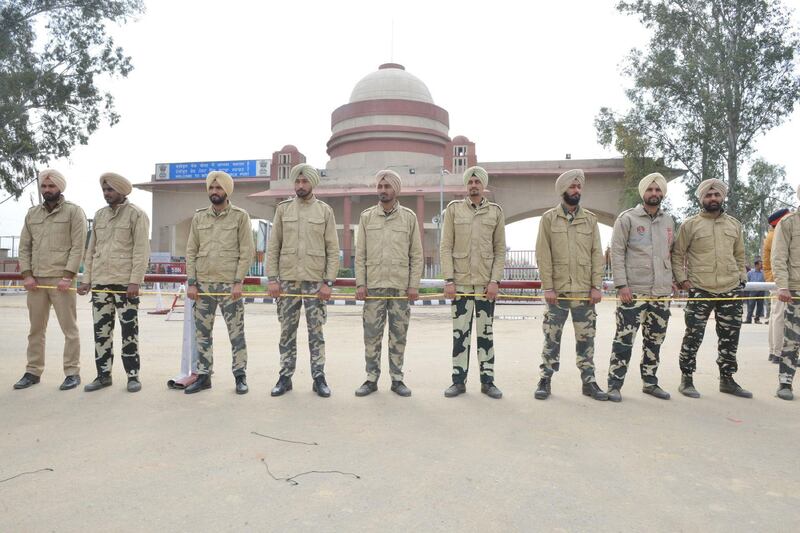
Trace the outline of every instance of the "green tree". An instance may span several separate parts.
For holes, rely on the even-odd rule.
[[[771,164],[759,158],[754,161],[749,170],[746,183],[741,190],[741,209],[739,215],[744,231],[746,255],[749,261],[762,255],[764,237],[769,228],[767,218],[773,212],[784,207],[792,208],[792,199],[795,193],[787,181],[784,167],[777,165]]]
[[[634,82],[626,94],[631,104],[629,111],[618,121],[636,126],[635,130],[655,152],[663,155],[668,166],[681,165],[687,169],[686,185],[691,204],[696,185],[702,180],[713,177],[725,179],[729,185],[728,210],[736,215],[741,210],[739,168],[752,153],[754,140],[761,134],[781,123],[792,111],[800,96],[800,79],[795,70],[795,57],[800,47],[797,31],[792,26],[789,12],[779,0],[637,0],[618,2],[617,9],[624,14],[636,16],[652,33],[646,51],[635,50],[629,55],[624,72]]]
[[[87,143],[89,137],[104,121],[113,126],[119,119],[112,95],[98,87],[98,77],[127,76],[132,69],[130,59],[107,32],[107,25],[123,23],[144,10],[141,0],[3,0],[0,4],[0,186],[18,198],[24,186],[35,179],[37,165],[45,164],[51,159],[69,156],[75,145]]]

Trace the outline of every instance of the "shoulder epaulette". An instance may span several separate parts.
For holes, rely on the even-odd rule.
[[[205,207],[197,209],[196,208],[196,213],[202,212],[207,210],[210,207]]]
[[[488,204],[496,207],[502,211],[504,211],[503,210],[502,206],[495,202],[490,202],[492,201],[486,203],[488,203]]]
[[[278,203],[278,205],[279,205],[290,202],[294,200],[294,197],[290,197],[292,198],[288,198]]]

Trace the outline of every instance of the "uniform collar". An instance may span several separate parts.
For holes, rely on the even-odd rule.
[[[48,210],[46,203],[47,202],[42,202],[41,207],[45,212],[46,213],[52,213],[56,211],[64,204],[65,200],[65,199],[62,193],[58,199],[55,206],[52,210]]]
[[[317,199],[312,191],[308,196],[306,200],[297,196],[294,197],[297,202],[303,205],[309,205],[315,202]]]
[[[558,204],[560,208],[558,211],[559,216],[563,216],[564,218],[568,218],[569,213],[563,202]],[[579,204],[576,209],[573,214],[572,213],[573,218],[578,218],[583,215],[583,210]]]
[[[637,213],[641,216],[646,216],[655,219],[663,214],[663,210],[660,205],[658,209],[654,215],[650,215],[645,208],[644,204],[640,204],[635,208]]]
[[[476,206],[472,203],[468,195],[464,200],[467,205],[474,210],[478,210],[486,205],[487,205],[487,200],[485,196],[482,198],[480,203]]]
[[[720,211],[715,214],[707,211],[703,209],[701,209],[700,213],[699,213],[701,217],[709,219],[717,219],[721,218],[724,213],[724,209],[720,209]]]
[[[209,209],[209,213],[210,215],[215,217],[219,217],[227,215],[232,205],[229,200],[226,206],[222,211],[218,212],[214,209],[213,204],[211,205]]]
[[[389,212],[384,211],[383,207],[380,202],[377,204],[378,212],[380,216],[385,216],[387,217],[399,210],[400,204],[399,200],[396,200],[392,208]]]

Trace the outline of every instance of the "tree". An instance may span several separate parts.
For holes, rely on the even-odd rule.
[[[768,163],[759,157],[753,163],[749,170],[747,182],[742,188],[740,196],[742,208],[739,215],[743,226],[745,241],[746,256],[751,260],[762,255],[763,241],[768,228],[768,216],[773,212],[784,207],[792,208],[792,200],[794,192],[786,180],[784,167]]]
[[[68,157],[75,145],[87,143],[90,135],[105,121],[110,125],[116,124],[120,117],[114,110],[113,96],[96,86],[99,77],[126,77],[132,69],[131,60],[106,32],[108,23],[123,23],[144,10],[141,0],[4,0],[0,5],[0,186],[18,198],[25,186],[36,178],[36,166],[55,158]]]
[[[795,71],[795,57],[800,48],[797,31],[791,25],[790,14],[779,0],[636,0],[618,2],[617,9],[622,13],[636,16],[652,33],[646,52],[635,50],[629,55],[624,72],[632,79],[633,86],[625,92],[631,103],[630,110],[622,117],[606,112],[623,124],[636,125],[635,130],[655,152],[663,155],[668,165],[683,165],[687,170],[687,195],[692,196],[697,184],[702,180],[713,177],[725,179],[729,186],[728,210],[736,216],[741,209],[739,167],[752,154],[754,141],[759,135],[780,124],[793,110],[800,97],[800,78]]]

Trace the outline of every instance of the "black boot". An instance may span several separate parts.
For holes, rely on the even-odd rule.
[[[89,392],[95,391],[112,385],[112,377],[107,374],[101,374],[89,384],[84,387],[84,391]]]
[[[745,398],[752,398],[753,396],[751,392],[744,389],[735,382],[732,376],[720,376],[720,392],[734,395],[735,396]]]
[[[678,391],[685,396],[692,398],[700,398],[700,393],[696,389],[693,384],[693,377],[690,375],[682,375],[681,382]]]
[[[538,383],[537,388],[535,392],[535,398],[541,400],[545,400],[550,396],[551,392],[551,382],[550,378],[541,378]]]
[[[793,396],[792,385],[788,384],[780,384],[779,388],[776,394],[778,398],[789,401],[793,400]]]
[[[331,390],[327,384],[326,380],[324,375],[321,375],[316,378],[314,378],[314,382],[312,386],[312,390],[317,393],[318,396],[326,398],[331,396]]]
[[[63,391],[66,390],[70,390],[76,388],[81,382],[80,376],[76,374],[77,375],[71,375],[66,377],[62,384],[60,385],[59,389]]]
[[[355,396],[359,397],[363,397],[368,395],[378,390],[377,383],[374,381],[366,380],[355,392]]]
[[[245,394],[249,391],[249,388],[246,381],[246,376],[243,374],[235,376],[235,386],[236,394],[240,395]]]
[[[13,389],[24,389],[29,387],[40,382],[40,377],[27,372],[26,372],[20,380],[14,384]]]
[[[591,382],[582,384],[582,395],[589,396],[596,400],[601,401],[605,401],[609,399],[606,393],[600,389],[596,382]]]
[[[209,374],[199,374],[197,380],[193,383],[184,389],[184,394],[192,394],[200,391],[206,389],[210,389],[212,385],[211,383],[211,379]]]
[[[292,382],[291,377],[281,375],[278,381],[271,391],[271,397],[280,396],[287,392],[292,390]]]
[[[455,397],[466,392],[466,388],[465,383],[454,383],[444,391],[444,396],[449,398],[451,397]]]
[[[494,399],[498,399],[502,398],[503,392],[492,382],[488,383],[483,383],[481,386],[481,392]]]

